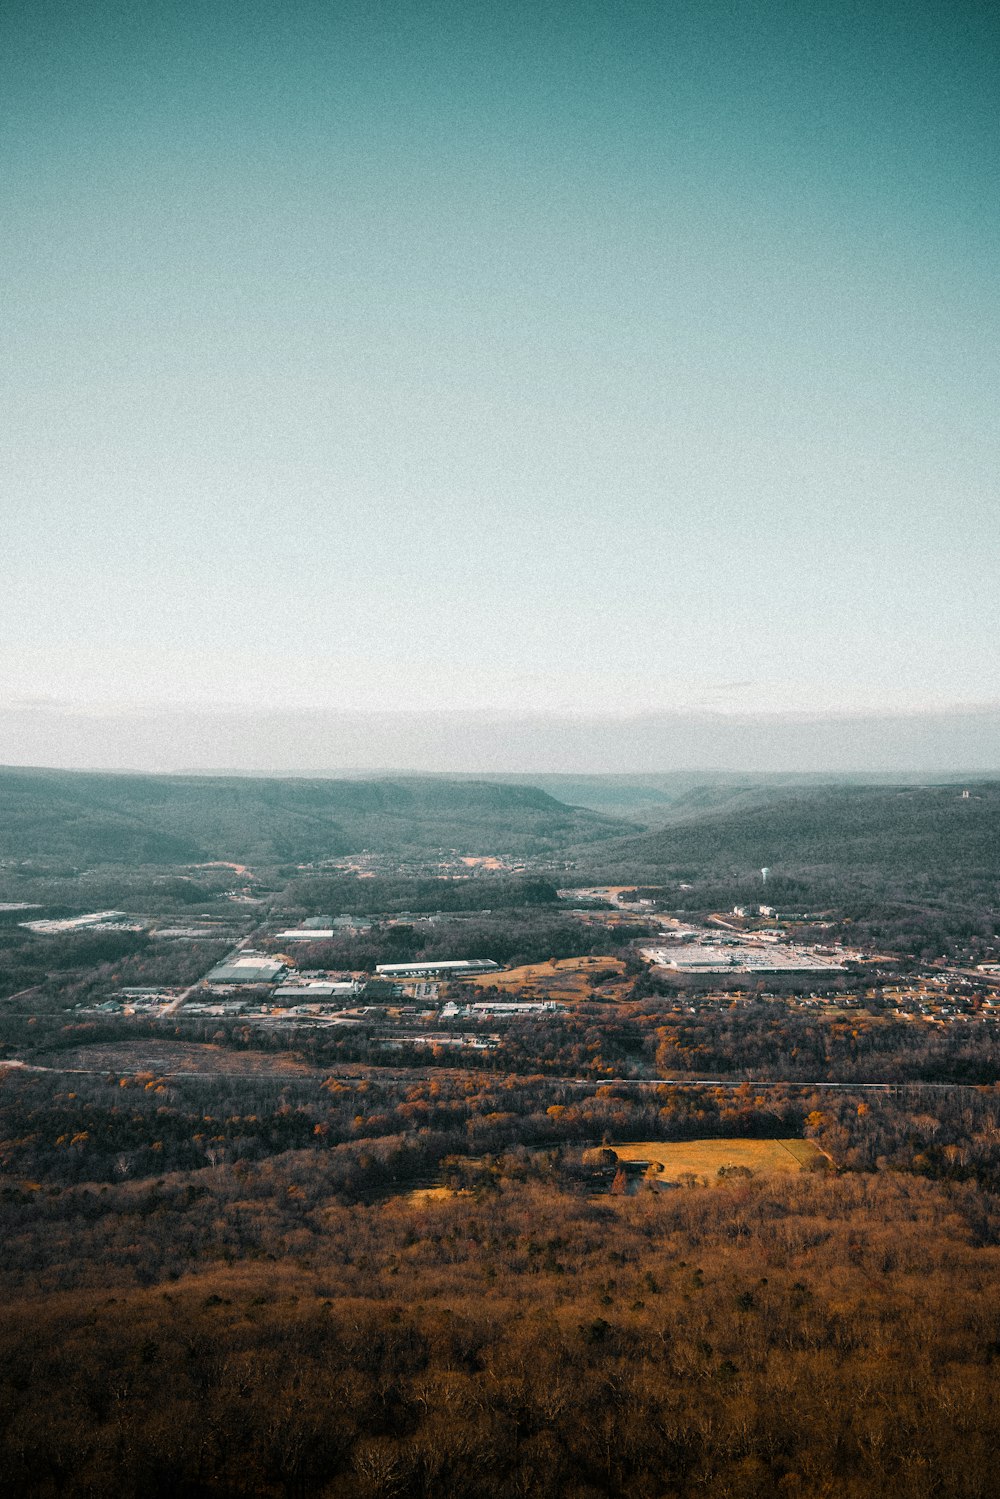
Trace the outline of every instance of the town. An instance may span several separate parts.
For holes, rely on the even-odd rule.
[[[668,903],[684,893],[665,888],[560,884],[544,907],[449,911],[445,909],[302,912],[293,926],[267,913],[266,872],[242,867],[240,887],[222,891],[208,910],[186,912],[108,909],[53,916],[39,903],[7,903],[0,920],[43,942],[126,937],[143,945],[144,958],[100,965],[93,977],[62,986],[66,1022],[81,1027],[93,1020],[130,1022],[143,1022],[176,1036],[211,1021],[282,1037],[291,1044],[309,1032],[359,1033],[368,1051],[496,1051],[507,1033],[535,1023],[557,1028],[568,1017],[624,1004],[655,989],[661,1014],[703,1015],[770,1003],[786,1011],[836,1018],[849,1012],[878,1025],[894,1019],[938,1028],[995,1025],[1000,1015],[1000,966],[993,962],[916,964],[870,944],[832,939],[835,911],[785,912],[768,903],[741,903],[726,911],[675,914]],[[477,864],[467,859],[392,875],[454,891],[456,879],[473,895],[487,889],[481,866],[509,881],[550,874],[521,860],[514,870],[497,858]],[[537,941],[530,922],[542,910],[558,923],[563,944],[541,961],[502,961],[495,958],[497,925],[521,933],[521,946]],[[658,1072],[653,1057],[633,1053],[614,1068],[622,1075],[640,1077]],[[354,860],[338,870],[363,895],[373,872]],[[10,996],[18,1006],[54,987],[49,980]],[[156,982],[131,982],[127,970],[154,965]],[[399,960],[398,953],[423,947],[436,955]],[[203,952],[212,955],[193,977],[189,965]],[[457,942],[463,956],[448,956],[448,940]],[[311,878],[315,866],[302,866],[295,874]]]

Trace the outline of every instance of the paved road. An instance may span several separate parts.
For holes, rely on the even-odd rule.
[[[620,1086],[645,1087],[710,1087],[734,1089],[745,1088],[767,1089],[780,1087],[799,1088],[828,1088],[852,1091],[863,1090],[892,1091],[909,1087],[953,1089],[987,1086],[968,1083],[921,1081],[912,1079],[898,1082],[859,1082],[816,1080],[741,1080],[709,1078],[618,1078],[578,1079],[562,1079],[564,1085],[581,1087]]]
[[[188,999],[201,988],[203,980],[199,979],[192,984],[175,999],[165,1006],[159,1014],[163,1015],[169,1015],[177,1013]]]
[[[115,1078],[124,1077],[148,1077],[152,1075],[159,1079],[188,1079],[208,1081],[219,1079],[236,1079],[250,1082],[271,1081],[285,1084],[299,1082],[315,1084],[332,1074],[320,1068],[309,1074],[269,1072],[247,1070],[239,1072],[214,1070],[196,1071],[164,1070],[156,1066],[155,1059],[137,1068],[126,1068],[111,1066],[89,1068],[56,1066],[30,1063],[14,1059],[0,1059],[0,1072],[6,1068],[37,1073],[46,1073],[66,1076],[87,1075]]]
[[[6,997],[2,1002],[8,1004],[15,1000],[22,999],[39,992],[42,986],[40,984],[36,984]]]
[[[894,1092],[904,1089],[958,1090],[986,1086],[968,1083],[912,1080],[897,1082],[869,1081],[858,1082],[819,1080],[735,1080],[731,1078],[632,1078],[624,1077],[584,1079],[551,1076],[546,1079],[553,1087],[595,1088],[612,1086],[633,1087],[720,1088],[734,1090],[745,1088],[762,1090],[780,1088]],[[87,1068],[35,1064],[13,1059],[0,1059],[0,1071],[4,1068],[69,1075],[122,1076],[148,1075],[152,1071],[159,1078],[208,1080],[223,1078],[253,1081],[271,1080],[283,1083],[300,1082],[315,1082],[317,1078],[334,1075],[344,1082],[369,1080],[378,1069],[356,1075],[333,1073],[319,1067],[313,1073],[303,1074],[248,1070],[239,1072],[214,1070],[198,1071],[163,1070],[156,1066],[155,1059],[135,1069],[110,1066]],[[437,1069],[416,1068],[380,1074],[389,1081],[405,1081],[415,1076],[430,1076]]]

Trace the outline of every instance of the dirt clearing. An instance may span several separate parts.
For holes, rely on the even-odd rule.
[[[32,1065],[54,1070],[118,1073],[124,1076],[148,1071],[158,1075],[187,1074],[257,1076],[326,1076],[325,1071],[307,1065],[290,1053],[276,1053],[230,1049],[211,1044],[150,1039],[133,1041],[87,1044],[48,1053],[32,1059]]]
[[[504,972],[479,976],[470,981],[477,987],[492,987],[509,994],[518,993],[530,998],[549,999],[557,1001],[577,1001],[591,996],[594,980],[601,976],[600,992],[606,997],[617,997],[624,977],[624,964],[620,959],[603,956],[584,956],[530,964]]]

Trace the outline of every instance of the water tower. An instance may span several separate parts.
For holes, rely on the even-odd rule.
[[[762,884],[766,885],[767,877],[770,871],[768,867],[762,867],[761,870],[762,880]]]

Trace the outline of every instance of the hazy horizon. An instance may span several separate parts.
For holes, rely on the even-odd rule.
[[[943,776],[1000,774],[1000,706],[965,712],[896,715],[684,714],[597,716],[562,714],[509,715],[480,713],[338,714],[327,712],[193,712],[152,708],[127,715],[94,709],[51,705],[0,711],[0,765],[141,772],[328,776],[424,773],[467,775],[652,775],[668,773]]]

